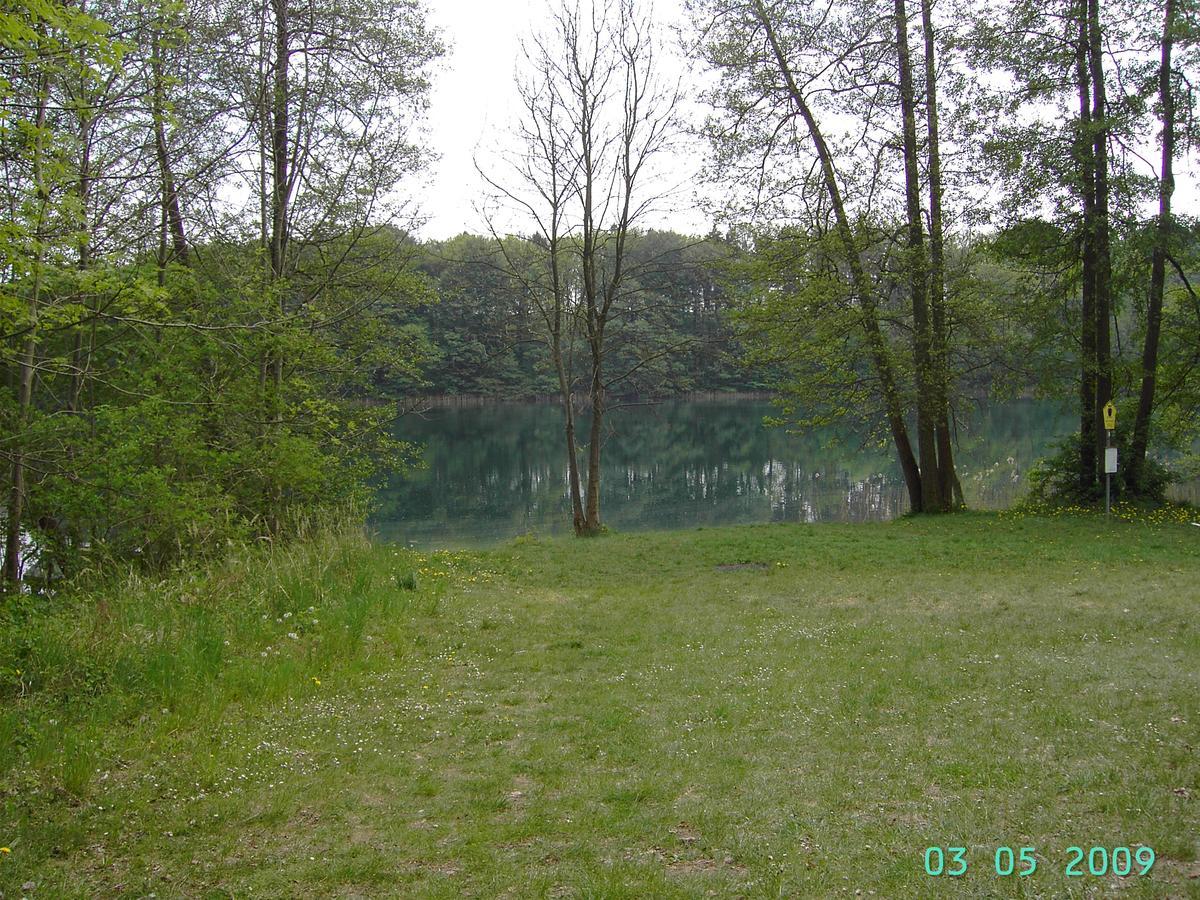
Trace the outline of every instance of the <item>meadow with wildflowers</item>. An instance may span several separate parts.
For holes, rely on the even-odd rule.
[[[525,538],[491,551],[421,553],[330,532],[286,548],[258,549],[160,581],[125,580],[5,631],[0,653],[0,891],[6,897],[571,897],[799,896],[1193,897],[1200,886],[1200,534],[1187,513],[1102,516],[1025,508],[1004,513],[909,518],[882,525],[763,526],[607,536],[590,541]],[[1147,876],[1065,876],[1067,847],[1153,847],[1157,860]],[[922,856],[929,847],[964,847],[970,870],[958,878],[927,876]],[[1035,848],[1038,870],[1026,878],[997,876],[992,861],[999,846]]]

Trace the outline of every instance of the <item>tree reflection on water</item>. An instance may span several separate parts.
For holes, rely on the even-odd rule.
[[[710,402],[670,402],[615,410],[605,446],[602,500],[602,519],[615,530],[679,528],[726,524],[780,522],[863,522],[889,520],[907,511],[907,498],[899,470],[887,452],[861,436],[831,428],[795,434],[762,425],[773,409],[768,402]],[[499,404],[438,409],[399,420],[396,436],[425,445],[426,468],[390,478],[380,487],[374,525],[381,539],[427,546],[452,546],[491,543],[525,533],[562,533],[569,527],[559,409],[551,404]],[[1027,470],[1075,421],[1052,404],[1025,400],[975,410],[971,429],[959,433],[958,467],[968,505],[978,508],[1005,508],[1024,493]]]

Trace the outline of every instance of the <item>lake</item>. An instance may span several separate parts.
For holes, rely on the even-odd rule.
[[[832,428],[794,434],[762,424],[773,409],[769,401],[671,401],[612,410],[603,458],[601,513],[609,527],[622,531],[768,522],[881,521],[903,514],[909,507],[901,475],[888,446],[865,444],[861,436]],[[389,477],[379,488],[373,526],[382,540],[428,547],[482,546],[526,533],[551,534],[570,530],[560,409],[554,404],[504,404],[439,408],[399,419],[395,436],[424,445],[425,468]],[[1028,468],[1075,425],[1074,416],[1047,402],[1023,400],[977,409],[960,432],[957,467],[968,504],[975,508],[1005,508],[1024,493]],[[1175,492],[1182,499],[1197,500],[1194,483]]]

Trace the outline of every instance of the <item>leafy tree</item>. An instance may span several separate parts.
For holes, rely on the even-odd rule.
[[[1184,291],[1194,300],[1195,296],[1179,262],[1182,229],[1177,224],[1172,209],[1172,198],[1175,187],[1174,169],[1181,136],[1187,141],[1193,137],[1188,126],[1192,117],[1190,89],[1185,87],[1184,66],[1196,63],[1197,26],[1195,5],[1176,0],[1164,0],[1161,32],[1157,36],[1159,55],[1156,77],[1160,162],[1157,184],[1158,209],[1154,224],[1154,235],[1145,315],[1140,384],[1134,429],[1125,475],[1126,486],[1135,491],[1141,491],[1147,464],[1147,452],[1157,399],[1163,399],[1158,393],[1159,360],[1164,318],[1168,263],[1175,266]],[[1195,326],[1200,330],[1200,303],[1196,303]],[[1186,376],[1174,385],[1173,394],[1187,380]],[[1175,399],[1168,394],[1167,402],[1170,407]],[[1192,435],[1200,430],[1192,427]]]
[[[1176,49],[1192,52],[1194,8],[1189,4],[1081,0],[1063,7],[1013,2],[988,26],[981,27],[974,45],[985,64],[1005,72],[1009,86],[996,94],[1000,115],[988,150],[1005,176],[1006,200],[1000,209],[1005,226],[1034,215],[1050,217],[1063,252],[1040,272],[1054,284],[1070,315],[1064,319],[1063,345],[1078,347],[1076,379],[1079,394],[1080,436],[1072,497],[1091,500],[1100,495],[1100,464],[1106,439],[1100,411],[1110,399],[1121,405],[1130,392],[1138,395],[1124,480],[1129,491],[1140,492],[1154,413],[1159,338],[1173,219],[1170,206],[1178,128],[1191,118],[1191,97],[1184,89]],[[1132,147],[1158,141],[1160,166],[1149,178]],[[1152,240],[1147,241],[1142,205],[1152,195],[1158,200]],[[1128,344],[1113,346],[1114,333],[1141,339],[1140,360],[1135,361]],[[1146,114],[1157,105],[1157,123]]]
[[[886,8],[866,0],[832,9],[818,3],[695,1],[689,5],[697,21],[697,52],[721,77],[711,97],[718,112],[708,126],[719,178],[745,189],[751,217],[788,218],[800,224],[783,235],[800,243],[797,257],[813,267],[798,281],[793,267],[785,277],[796,289],[790,295],[803,310],[812,290],[822,310],[838,309],[834,321],[862,335],[849,346],[857,356],[838,360],[825,385],[838,383],[848,392],[834,405],[843,409],[869,395],[882,413],[901,465],[913,510],[936,511],[951,508],[955,482],[949,438],[949,329],[944,296],[943,222],[936,94],[926,86],[925,142],[932,156],[931,206],[935,211],[937,264],[931,270],[927,260],[917,130],[917,90],[908,40],[911,23],[903,1]],[[905,317],[913,348],[906,355],[896,349],[896,290],[907,283],[911,313]],[[936,81],[935,34],[924,9],[925,76]],[[899,253],[893,227],[897,201],[903,204],[905,246]],[[918,436],[915,452],[906,420],[910,397],[916,400]],[[840,138],[831,134],[829,122],[850,122],[852,133]],[[806,365],[792,372],[806,371],[820,383],[824,377]],[[775,298],[763,300],[759,311],[776,307]],[[781,338],[781,331],[767,327],[761,334]]]
[[[6,533],[5,577],[8,587],[23,579],[22,565],[40,556],[40,576],[72,575],[92,559],[164,564],[179,556],[212,552],[229,538],[283,535],[308,511],[364,498],[365,479],[380,458],[402,464],[414,449],[389,438],[392,408],[362,400],[381,399],[378,382],[415,377],[423,342],[394,316],[427,295],[426,283],[411,271],[412,244],[390,229],[400,180],[422,161],[411,127],[423,108],[429,66],[441,51],[416,2],[387,0],[354,9],[332,2],[258,4],[253,15],[218,1],[136,3],[106,0],[79,9],[39,3],[0,19],[0,142],[9,225],[0,236],[0,353]]]

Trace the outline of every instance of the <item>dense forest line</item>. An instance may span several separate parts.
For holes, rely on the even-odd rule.
[[[618,396],[669,397],[693,393],[777,393],[785,384],[790,350],[798,340],[772,340],[771,328],[783,318],[777,309],[759,306],[764,280],[785,273],[784,261],[771,255],[792,252],[787,231],[771,237],[711,233],[703,237],[653,230],[635,235],[632,252],[636,285],[621,315],[611,392]],[[524,285],[510,275],[493,237],[464,234],[445,241],[411,241],[412,267],[425,280],[416,303],[405,302],[391,314],[397,328],[408,336],[419,361],[414,371],[381,373],[374,383],[381,395],[403,400],[425,395],[509,400],[553,397],[556,386],[546,343]],[[956,291],[973,293],[973,309],[963,303],[953,404],[961,417],[968,416],[972,402],[987,397],[1058,396],[1074,375],[1061,354],[1061,342],[1072,325],[1060,272],[1070,274],[1071,235],[1042,220],[1027,220],[953,248],[950,269]],[[1114,282],[1113,333],[1137,337],[1144,328],[1142,295],[1147,274],[1147,232],[1135,230],[1115,232],[1113,251],[1119,273]],[[1189,289],[1200,277],[1200,226],[1182,216],[1177,220],[1180,269],[1167,281],[1178,303],[1169,305],[1169,339],[1182,350],[1191,338],[1195,300]],[[1177,366],[1172,354],[1167,396],[1182,398],[1173,408],[1177,421],[1164,421],[1158,445],[1187,449],[1191,426],[1186,407],[1194,360],[1183,354]],[[1121,339],[1113,352],[1117,395],[1136,395],[1140,373],[1138,341]],[[870,408],[828,410],[824,399],[811,396],[796,406],[813,425],[850,418],[869,427],[876,412]],[[530,246],[530,239],[507,237],[506,242]]]
[[[747,366],[733,313],[737,298],[729,277],[729,264],[740,251],[735,244],[713,233],[706,238],[654,230],[634,235],[629,250],[629,284],[614,318],[612,368],[608,390],[618,396],[672,396],[690,392],[743,392],[771,390],[771,373],[767,368]],[[405,309],[396,322],[413,333],[424,354],[420,379],[393,379],[379,386],[402,396],[424,393],[513,399],[555,396],[558,387],[537,312],[524,285],[508,270],[494,238],[464,234],[447,241],[418,243],[413,265],[428,281],[427,303]],[[524,253],[537,248],[526,239],[508,237],[508,246],[521,245]]]

